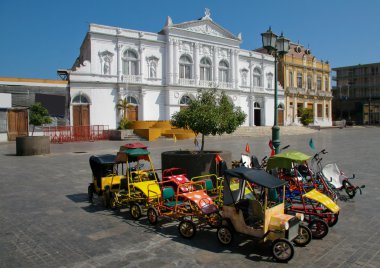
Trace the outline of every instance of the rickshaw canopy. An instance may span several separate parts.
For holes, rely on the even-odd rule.
[[[116,155],[108,154],[104,154],[106,155],[92,155],[89,160],[90,166],[94,177],[96,178],[100,178],[105,176],[109,171],[110,168],[112,172],[112,168],[115,163]]]
[[[233,168],[235,169],[230,169],[225,171],[225,175],[227,175],[227,177],[232,177],[242,179],[255,184],[262,186],[266,188],[276,188],[287,184],[287,182],[279,179],[268,173],[266,171],[262,169],[249,168],[242,166],[244,167]]]
[[[276,168],[288,168],[288,169],[292,168],[292,164],[293,162],[298,163],[302,163],[311,159],[311,156],[305,154],[301,152],[295,151],[289,151],[281,153],[272,156],[268,159],[267,168],[269,170]]]
[[[129,156],[144,156],[149,155],[149,151],[145,149],[137,148],[139,149],[128,149],[123,152],[125,153]]]

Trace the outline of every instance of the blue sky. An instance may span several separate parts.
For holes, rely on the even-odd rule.
[[[89,23],[94,23],[152,32],[157,32],[161,30],[169,14],[175,24],[203,17],[205,7],[211,9],[211,19],[234,34],[242,33],[243,38],[242,49],[252,49],[262,46],[260,33],[272,26],[273,31],[279,34],[282,30],[285,36],[310,48],[317,58],[329,61],[333,67],[380,62],[380,15],[380,0],[306,0],[300,1],[274,0],[268,1],[244,0],[147,0],[141,1],[113,0],[68,0],[64,1],[48,0],[0,0],[0,49],[2,53],[0,63],[0,77],[16,77],[57,79],[56,69],[70,68],[78,55],[80,46],[87,32]]]

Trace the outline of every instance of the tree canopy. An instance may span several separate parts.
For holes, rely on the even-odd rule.
[[[29,122],[32,126],[33,125],[32,135],[33,135],[35,126],[40,126],[44,124],[49,124],[53,121],[52,120],[49,115],[48,110],[44,107],[43,107],[41,103],[38,102],[30,106],[29,118]]]
[[[225,133],[229,134],[235,131],[238,127],[244,123],[246,117],[245,113],[241,111],[240,107],[235,107],[234,105],[223,91],[219,92],[215,89],[208,90],[199,90],[197,98],[191,101],[188,108],[175,113],[172,117],[172,125],[181,128],[190,129],[197,134],[202,134],[202,141],[201,152],[204,148],[204,135],[221,135]]]

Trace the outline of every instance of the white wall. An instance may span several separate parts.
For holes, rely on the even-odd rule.
[[[10,93],[0,93],[0,108],[11,108],[12,106],[12,98]]]

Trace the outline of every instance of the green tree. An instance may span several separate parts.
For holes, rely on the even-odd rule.
[[[229,134],[235,131],[238,127],[244,123],[246,117],[245,113],[241,111],[240,107],[234,107],[233,103],[229,100],[227,96],[222,90],[219,94],[215,88],[210,90],[199,90],[197,98],[191,101],[188,108],[175,113],[172,117],[171,122],[173,126],[181,128],[190,129],[197,135],[200,133],[202,137],[201,146],[201,151],[204,151],[204,135],[222,135],[224,132]]]
[[[123,112],[123,118],[126,118],[127,120],[127,115],[128,107],[132,106],[131,105],[126,98],[121,98],[123,99],[119,99],[117,105],[116,104],[117,109],[122,110]]]
[[[47,109],[43,107],[41,103],[38,102],[30,106],[29,119],[29,124],[33,125],[32,136],[33,136],[35,128],[35,126],[40,126],[44,124],[49,124],[53,121],[52,120],[50,117]]]
[[[131,105],[126,98],[121,98],[123,99],[119,99],[117,104],[116,106],[118,110],[122,110],[123,112],[123,116],[121,119],[119,123],[119,128],[122,129],[127,129],[128,127],[129,122],[127,116],[128,107],[132,106]]]
[[[304,108],[299,108],[298,111],[298,115],[299,113],[301,123],[305,126],[307,126],[314,121],[313,115],[313,111],[312,109]]]

